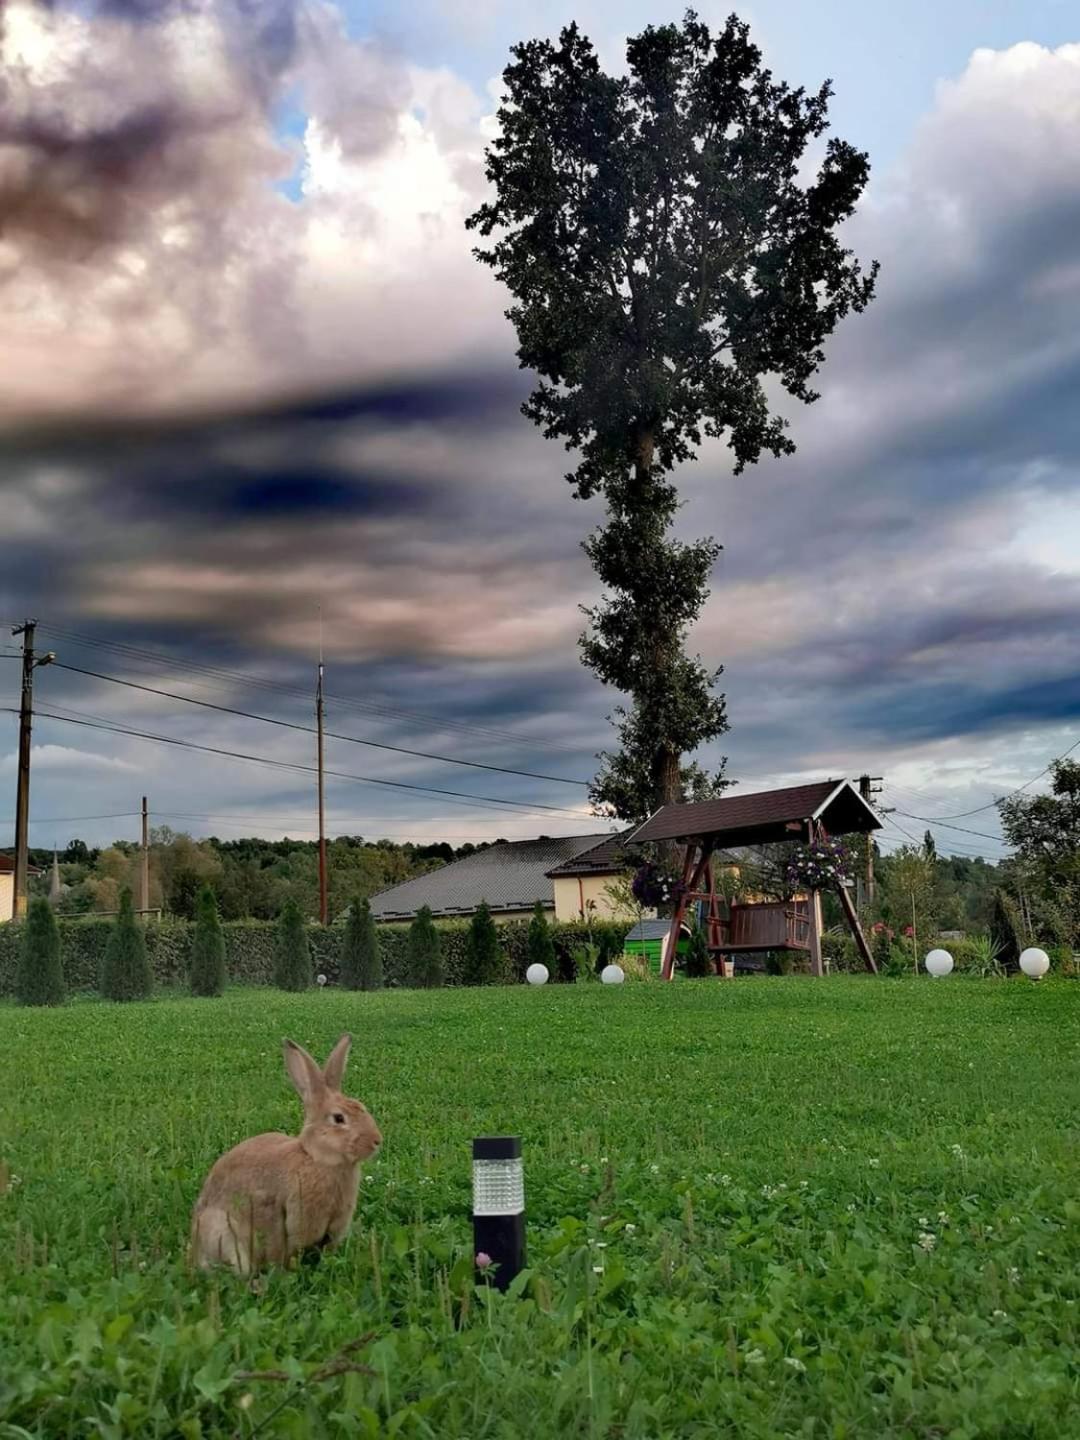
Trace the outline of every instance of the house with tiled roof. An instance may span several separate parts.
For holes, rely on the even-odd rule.
[[[534,840],[502,842],[431,872],[391,887],[371,899],[371,910],[377,922],[408,921],[426,904],[435,918],[469,918],[484,900],[497,921],[528,920],[538,900],[551,919],[577,919],[580,907],[574,899],[585,893],[578,885],[579,878],[591,882],[587,898],[594,896],[593,882],[618,875],[621,871],[610,843],[619,838],[607,832],[565,837],[540,837]],[[581,868],[563,873],[563,867],[581,859]],[[596,908],[597,918],[611,918],[611,911]]]

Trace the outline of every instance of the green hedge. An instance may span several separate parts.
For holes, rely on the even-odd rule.
[[[62,959],[68,992],[96,992],[105,948],[115,922],[110,918],[58,918]],[[232,921],[223,923],[228,977],[231,983],[262,985],[272,984],[277,926],[269,921]],[[146,945],[156,985],[169,988],[187,986],[193,927],[188,921],[166,919],[146,924]],[[330,983],[338,983],[344,926],[308,926],[314,974],[325,973]],[[388,986],[404,985],[407,973],[407,924],[378,926],[385,981]],[[462,984],[468,921],[436,922],[442,941],[442,954],[446,985]],[[506,958],[504,978],[508,983],[522,981],[528,964],[528,923],[515,923],[498,926],[500,944]],[[572,978],[571,951],[589,939],[584,924],[551,925],[558,971],[553,980]],[[18,925],[0,924],[0,996],[14,995],[20,930]],[[600,949],[601,964],[620,953],[628,926],[605,923],[592,926],[592,938]]]

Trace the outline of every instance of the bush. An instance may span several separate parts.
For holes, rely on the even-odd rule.
[[[997,948],[997,960],[1006,971],[1014,971],[1018,969],[1020,954],[1024,946],[1020,938],[1020,919],[1014,904],[1004,890],[998,889],[994,893],[994,902],[990,925],[990,935]]]
[[[572,951],[575,983],[592,982],[598,979],[601,967],[600,960],[600,950],[597,944],[589,942],[578,946]]]
[[[225,944],[215,894],[209,885],[202,887],[196,902],[196,917],[193,931],[190,970],[190,984],[192,993],[197,996],[211,997],[223,994],[226,981],[226,959]]]
[[[105,951],[115,928],[112,921],[101,916],[57,917],[68,993],[90,993],[99,990]],[[278,921],[239,920],[222,922],[229,984],[267,986],[275,984]],[[167,917],[141,926],[155,985],[169,989],[188,986],[194,926],[188,921]],[[551,980],[573,981],[572,950],[592,941],[603,954],[618,960],[630,923],[548,922],[556,960]],[[346,922],[324,927],[315,924],[305,925],[313,970],[326,974],[331,984],[340,983]],[[434,920],[440,944],[444,984],[464,984],[469,933],[468,920]],[[385,984],[392,987],[407,983],[409,922],[376,924]],[[528,962],[528,923],[514,921],[499,926],[497,933],[502,956],[499,981],[523,982]],[[0,924],[0,996],[14,996],[23,925]]]
[[[471,985],[485,985],[499,983],[504,977],[505,971],[496,927],[486,902],[481,902],[470,922],[468,944],[466,958],[465,983]]]
[[[527,949],[527,965],[541,964],[546,968],[550,976],[554,976],[556,969],[556,957],[550,930],[542,904],[538,901],[528,928]]]
[[[17,995],[21,1004],[34,1006],[62,1004],[65,998],[65,987],[61,956],[60,938],[54,913],[48,900],[41,898],[30,899],[25,925],[22,930],[18,970],[16,979]]]
[[[688,978],[704,978],[715,973],[715,967],[708,948],[704,927],[699,923],[695,923],[692,928],[689,945],[685,958],[685,973]]]
[[[638,952],[622,952],[615,961],[621,967],[628,982],[651,981],[654,977],[646,954]]]
[[[408,931],[406,984],[416,988],[438,988],[444,981],[440,938],[429,907],[423,906],[411,924]]]
[[[106,999],[122,1002],[147,998],[152,993],[153,981],[144,935],[134,914],[131,889],[127,888],[120,895],[120,909],[105,950],[101,980],[101,990]]]
[[[366,991],[380,990],[383,985],[383,969],[378,936],[368,899],[356,900],[350,909],[342,943],[340,982],[344,988]]]
[[[280,989],[296,992],[309,988],[313,982],[311,954],[307,931],[299,906],[291,896],[283,905],[278,921],[274,983]]]

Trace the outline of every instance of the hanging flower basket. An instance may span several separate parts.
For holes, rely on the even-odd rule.
[[[631,888],[635,899],[643,906],[651,908],[672,904],[682,888],[681,882],[651,862],[647,862],[639,868],[632,881]]]
[[[846,850],[839,841],[823,840],[800,846],[794,854],[787,868],[788,883],[794,888],[816,890],[840,884],[848,877],[848,859]]]

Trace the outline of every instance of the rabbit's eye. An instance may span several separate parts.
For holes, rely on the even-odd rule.
[[[334,1123],[341,1125],[345,1124],[345,1115],[337,1111],[332,1117]]]

